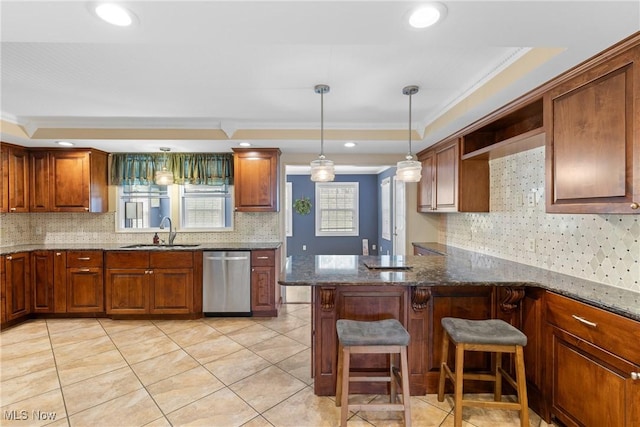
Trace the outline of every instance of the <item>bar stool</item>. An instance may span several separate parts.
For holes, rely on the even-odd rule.
[[[336,392],[336,406],[341,406],[341,426],[345,427],[347,423],[348,411],[368,410],[373,411],[404,411],[404,422],[407,427],[411,426],[410,405],[409,376],[407,358],[407,348],[410,338],[409,334],[399,321],[394,319],[389,319],[377,321],[357,321],[341,319],[336,322],[336,326],[339,342],[338,365]],[[390,357],[390,369],[389,376],[375,377],[351,376],[349,371],[350,367],[350,355],[361,353],[388,353]],[[390,382],[390,404],[348,404],[349,382]],[[397,393],[397,385],[401,385],[402,393],[402,404],[396,403]],[[394,364],[395,356],[400,353],[400,374]]]
[[[454,387],[454,427],[462,426],[462,410],[463,406],[519,410],[521,427],[529,427],[528,406],[523,352],[523,348],[527,342],[527,336],[511,325],[499,319],[479,320],[470,320],[444,317],[441,321],[444,330],[438,392],[438,401],[443,402],[444,396],[445,378],[451,379]],[[464,351],[480,351],[496,353],[493,373],[463,373]],[[466,379],[494,382],[494,401],[463,400],[463,381]],[[502,369],[502,353],[515,353],[515,361],[516,381]],[[502,402],[502,377],[516,389],[518,397],[518,402]],[[455,346],[455,373],[447,366],[448,350],[450,340]]]

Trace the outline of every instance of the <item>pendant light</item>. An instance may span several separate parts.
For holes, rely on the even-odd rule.
[[[325,93],[329,92],[330,88],[328,85],[320,84],[314,87],[315,92],[321,95],[321,130],[320,137],[321,147],[320,154],[317,160],[312,161],[310,165],[311,167],[311,180],[315,182],[326,182],[333,181],[335,176],[333,161],[326,159],[324,155],[323,148],[324,141],[323,128],[324,116],[323,112],[324,108],[323,103],[323,98]]]
[[[413,159],[411,148],[412,124],[411,126],[412,99],[412,95],[416,94],[419,90],[418,86],[413,85],[404,87],[402,91],[404,95],[409,95],[409,150],[405,160],[397,163],[396,179],[401,181],[410,182],[419,182],[421,178],[421,171],[422,167],[421,162]]]
[[[154,180],[157,185],[171,185],[174,181],[174,177],[172,172],[167,170],[167,152],[170,151],[170,148],[160,147],[160,150],[165,153],[164,158],[164,164],[161,170],[156,170]]]

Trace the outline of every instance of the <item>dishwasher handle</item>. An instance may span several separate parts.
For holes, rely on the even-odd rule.
[[[207,257],[204,259],[211,260],[220,260],[224,261],[231,260],[247,260],[250,258],[247,256],[237,256],[233,257]]]

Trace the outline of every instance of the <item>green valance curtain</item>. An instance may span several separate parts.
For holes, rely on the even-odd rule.
[[[228,153],[115,153],[111,156],[111,168],[110,181],[112,185],[133,184],[148,184],[153,183],[156,170],[161,170],[165,167],[174,174],[174,184],[195,184],[212,185],[233,184],[233,155]]]

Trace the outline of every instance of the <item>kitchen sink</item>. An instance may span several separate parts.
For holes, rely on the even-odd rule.
[[[183,249],[192,248],[200,246],[200,244],[174,244],[170,245],[166,244],[132,244],[130,245],[123,246],[120,248],[133,249]]]

